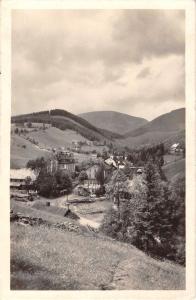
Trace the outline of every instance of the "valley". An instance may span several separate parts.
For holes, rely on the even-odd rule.
[[[179,112],[164,115],[159,117],[160,123],[156,120],[150,122],[146,120],[112,112],[93,112],[83,116],[87,119],[83,119],[63,110],[48,111],[12,117],[11,138],[11,170],[15,177],[11,178],[11,216],[15,215],[15,220],[11,222],[11,287],[15,290],[26,289],[39,290],[52,289],[66,290],[73,289],[77,290],[86,289],[98,290],[143,289],[170,290],[184,289],[185,281],[184,255],[183,250],[184,244],[183,233],[178,233],[174,253],[170,250],[166,255],[161,248],[166,246],[158,241],[155,232],[151,238],[157,253],[149,247],[149,251],[145,249],[145,241],[142,245],[136,240],[130,241],[131,224],[127,223],[134,219],[135,210],[139,210],[146,196],[145,189],[149,189],[146,179],[146,175],[151,167],[159,182],[158,186],[161,190],[164,183],[172,196],[181,201],[182,192],[178,198],[179,187],[178,183],[184,179],[185,173],[185,135],[183,127],[183,120],[179,119]],[[19,170],[24,173],[28,170],[37,173],[35,183],[23,176],[21,180],[17,176]],[[183,214],[182,201],[176,208]],[[159,164],[159,173],[155,170]],[[128,212],[128,206],[130,216],[125,218]],[[127,227],[121,227],[124,221]],[[136,202],[140,198],[141,204]],[[115,117],[117,121],[114,127]],[[90,123],[91,117],[94,122]],[[146,208],[144,204],[144,213]]]

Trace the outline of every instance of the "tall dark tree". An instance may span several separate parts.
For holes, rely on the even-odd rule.
[[[95,175],[98,183],[102,186],[103,186],[105,181],[104,168],[103,164],[101,164],[98,168],[98,169]]]

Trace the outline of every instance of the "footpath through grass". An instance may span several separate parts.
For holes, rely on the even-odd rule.
[[[151,258],[131,245],[119,242],[107,237],[95,233],[91,233],[86,230],[82,230],[79,232],[72,232],[45,226],[27,226],[15,223],[11,223],[11,289],[16,290],[85,290],[110,289],[184,289],[185,268],[170,262],[162,262]],[[66,221],[64,217],[50,212],[36,209],[23,204],[12,201],[11,206],[14,211],[33,217],[40,217],[50,223],[54,223]]]
[[[65,232],[51,228],[50,229],[43,226],[35,227],[23,226],[15,224],[11,224],[11,268],[12,272],[11,281],[11,289],[41,289],[45,290],[56,289],[71,289],[75,290],[80,289],[101,289],[112,281],[114,271],[120,260],[126,257],[128,249],[127,245],[122,246],[117,243],[94,237],[89,237],[70,232]]]

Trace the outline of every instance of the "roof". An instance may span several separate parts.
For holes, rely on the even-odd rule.
[[[176,143],[172,145],[171,148],[175,148],[179,146],[179,143]]]
[[[20,187],[21,185],[21,183],[19,182],[11,182],[10,185],[12,187]]]
[[[36,176],[35,172],[30,169],[24,168],[20,169],[11,169],[10,172],[10,178],[13,179],[27,179],[25,178],[29,177],[33,180],[37,179],[36,178]]]
[[[105,160],[105,163],[109,165],[113,165],[113,166],[117,167],[116,162],[111,158],[109,158]]]

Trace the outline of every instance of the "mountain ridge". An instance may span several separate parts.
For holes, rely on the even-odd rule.
[[[149,122],[146,119],[129,115],[124,113],[113,111],[91,111],[93,112],[88,112],[80,114],[78,115],[81,117],[86,120],[90,123],[99,128],[105,129],[122,135],[126,133],[127,132],[127,128],[130,128],[130,130],[133,130]]]
[[[157,117],[143,126],[131,131],[128,131],[125,135],[125,137],[135,137],[144,134],[148,132],[153,132],[158,131],[163,132],[167,132],[183,130],[185,129],[185,108],[181,108],[179,109],[173,110],[167,113],[161,115]]]

